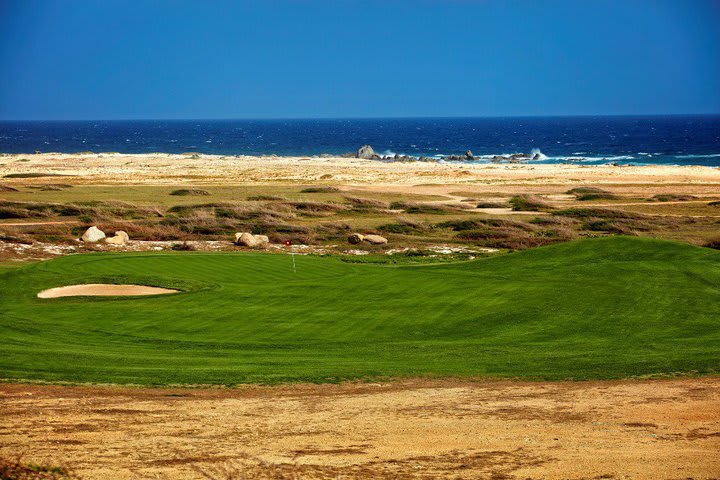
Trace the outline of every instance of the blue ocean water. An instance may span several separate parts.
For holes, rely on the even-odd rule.
[[[536,162],[551,163],[580,162],[588,164],[620,163],[625,164],[670,164],[720,166],[720,115],[666,116],[467,118],[263,120],[154,120],[130,121],[0,121],[0,152],[9,153],[55,152],[74,153],[83,151],[135,153],[163,152],[168,153],[196,152],[229,155],[301,155],[340,154],[356,151],[361,145],[370,144],[379,154],[433,157],[437,160],[471,150],[481,163],[496,155],[540,151],[544,154]]]

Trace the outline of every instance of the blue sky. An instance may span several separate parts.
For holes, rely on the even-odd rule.
[[[307,117],[499,116],[685,113],[720,113],[720,1],[616,0],[481,1],[477,0],[279,1],[0,0],[0,119],[278,118]]]

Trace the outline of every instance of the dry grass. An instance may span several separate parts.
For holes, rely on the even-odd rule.
[[[402,210],[406,213],[411,214],[446,214],[457,213],[460,209],[447,205],[429,204],[414,202],[409,202],[397,201],[390,204],[389,208],[393,210]]]
[[[16,173],[8,174],[4,175],[4,178],[32,178],[53,177],[66,177],[71,175],[60,174],[54,173],[34,172],[29,173]]]
[[[509,201],[513,211],[548,211],[554,208],[544,200],[536,196],[527,194],[523,194],[521,195],[513,196]]]
[[[21,457],[11,459],[0,456],[0,480],[71,480],[80,478],[69,468],[22,461]]]
[[[652,201],[662,202],[677,201],[687,201],[697,199],[697,197],[693,195],[681,194],[656,194],[649,200]]]
[[[299,191],[302,193],[332,193],[340,191],[340,189],[336,187],[328,186],[318,186],[316,187],[308,187]]]
[[[200,189],[179,189],[171,191],[170,195],[179,196],[209,196],[210,192]]]
[[[344,196],[343,198],[349,202],[352,205],[353,209],[368,210],[384,210],[390,207],[388,203],[380,200],[350,196]]]

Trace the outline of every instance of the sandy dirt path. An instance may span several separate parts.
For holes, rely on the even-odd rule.
[[[224,389],[151,389],[108,387],[73,387],[0,384],[0,454],[8,456],[23,452],[27,460],[48,461],[72,465],[85,478],[201,478],[201,472],[212,478],[409,478],[578,479],[585,478],[686,479],[720,478],[720,376],[692,379],[595,382],[526,383],[505,381],[400,381],[378,384],[310,385]]]

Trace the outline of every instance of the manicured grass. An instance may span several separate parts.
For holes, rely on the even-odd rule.
[[[611,378],[681,372],[716,372],[720,367],[720,251],[649,239],[614,237],[561,244],[477,261],[447,264],[398,266],[348,263],[332,257],[296,256],[297,274],[288,255],[172,253],[148,254],[97,254],[74,256],[0,271],[0,375],[6,379],[153,384],[234,384],[246,382],[337,381],[342,379],[405,376],[477,376],[564,379]],[[71,298],[47,300],[36,299],[37,291],[55,286],[106,281],[181,287],[186,293],[142,298]]]

